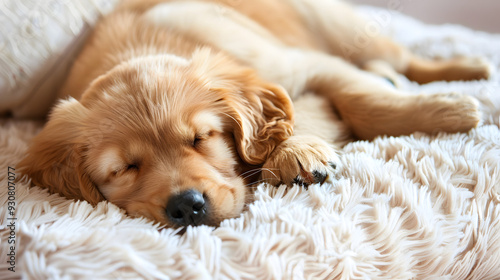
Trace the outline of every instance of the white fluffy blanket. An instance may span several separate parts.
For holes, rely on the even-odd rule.
[[[7,207],[9,179],[8,166],[14,167],[23,154],[30,139],[41,128],[39,123],[5,120],[0,123],[0,213],[1,231],[0,278],[53,279],[211,279],[500,279],[500,79],[495,75],[491,80],[468,82],[438,82],[421,86],[403,79],[402,86],[411,93],[423,93],[456,91],[478,97],[484,113],[482,125],[466,134],[442,134],[435,137],[419,134],[403,137],[379,138],[371,142],[353,142],[343,148],[342,165],[337,179],[329,184],[311,187],[307,190],[299,187],[289,189],[260,185],[255,193],[256,201],[238,218],[225,221],[217,228],[203,226],[189,229],[183,236],[170,229],[161,229],[146,220],[129,218],[114,205],[104,202],[93,208],[88,203],[70,201],[37,188],[28,189],[26,184],[16,184],[14,193],[15,213],[11,213]],[[374,16],[365,32],[385,32],[423,56],[481,55],[490,60],[497,72],[500,65],[500,36],[476,32],[457,26],[428,26],[392,12],[366,8],[364,12]],[[15,272],[8,270],[14,264]]]

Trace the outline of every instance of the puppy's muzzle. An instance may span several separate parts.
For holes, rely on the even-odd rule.
[[[196,190],[192,189],[175,195],[169,199],[166,209],[167,215],[168,217],[175,225],[180,226],[197,225],[204,224],[207,217],[208,206],[208,202],[201,193]]]

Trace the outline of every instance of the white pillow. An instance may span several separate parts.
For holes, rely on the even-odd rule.
[[[119,0],[1,0],[0,5],[0,114],[11,114],[15,117],[23,118],[30,117],[43,117],[49,110],[66,75],[73,60],[99,16],[112,10]]]

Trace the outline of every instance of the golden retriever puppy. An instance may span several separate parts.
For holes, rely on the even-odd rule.
[[[19,167],[37,185],[73,199],[83,199],[93,204],[107,200],[123,208],[132,216],[144,216],[170,227],[205,224],[216,225],[223,219],[238,216],[244,207],[248,185],[260,180],[276,184],[304,184],[321,183],[334,171],[338,161],[335,145],[351,133],[359,139],[371,139],[378,135],[401,135],[416,132],[465,132],[476,126],[480,118],[476,99],[458,94],[409,95],[388,84],[374,74],[394,80],[398,72],[417,82],[425,83],[435,80],[475,79],[488,78],[488,66],[480,60],[470,58],[436,61],[420,59],[389,39],[377,36],[367,36],[369,46],[360,48],[354,35],[365,24],[346,3],[334,0],[170,1],[148,0],[127,0],[100,22],[76,61],[61,92],[62,100],[55,106],[43,131],[36,137]],[[316,96],[302,95],[312,91]]]

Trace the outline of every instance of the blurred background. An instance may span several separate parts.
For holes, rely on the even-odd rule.
[[[396,10],[409,15],[426,23],[435,24],[453,23],[467,26],[474,29],[495,33],[500,33],[500,0],[350,0],[349,2],[357,4],[363,4],[381,7]]]

